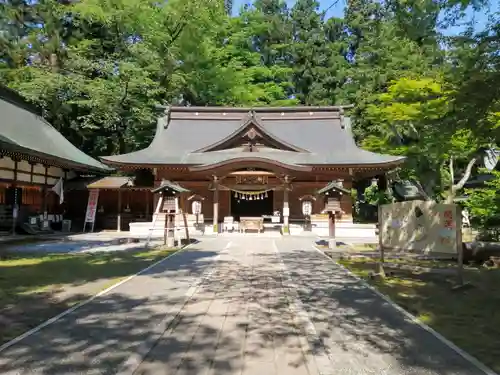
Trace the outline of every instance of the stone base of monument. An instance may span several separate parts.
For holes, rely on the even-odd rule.
[[[337,248],[336,243],[336,239],[331,238],[329,239],[328,240],[328,248],[331,249],[335,249]]]
[[[166,242],[166,246],[169,247],[174,247],[175,245],[175,241],[173,237],[168,237]]]

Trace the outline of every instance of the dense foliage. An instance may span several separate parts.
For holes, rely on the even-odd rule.
[[[480,164],[482,150],[496,144],[500,122],[500,18],[494,13],[483,32],[462,26],[463,33],[449,37],[448,29],[463,21],[463,15],[471,9],[484,13],[489,10],[486,0],[387,0],[347,0],[344,17],[327,19],[316,0],[297,0],[291,8],[282,0],[257,0],[234,14],[231,0],[171,0],[164,2],[149,0],[2,0],[0,4],[0,81],[17,90],[42,108],[47,119],[81,149],[94,156],[127,152],[146,146],[154,133],[155,105],[161,103],[192,105],[311,105],[356,104],[351,111],[357,143],[370,150],[407,156],[408,162],[397,177],[415,180],[429,198],[452,200]]]
[[[491,180],[486,182],[485,188],[479,189],[467,189],[468,198],[465,202],[466,207],[470,210],[474,226],[480,229],[483,235],[487,235],[491,239],[498,241],[500,234],[500,172],[496,171],[492,172],[493,177]]]

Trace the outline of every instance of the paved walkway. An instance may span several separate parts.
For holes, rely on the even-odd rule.
[[[308,240],[298,238],[221,237],[210,239],[171,258],[24,340],[0,353],[0,374],[113,374],[162,375],[212,374],[223,375],[318,375],[322,374],[433,375],[478,375],[482,373],[420,327],[406,320],[401,314],[312,248]]]

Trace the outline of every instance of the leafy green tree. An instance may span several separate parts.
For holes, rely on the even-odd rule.
[[[422,46],[413,40],[401,29],[394,12],[378,1],[370,0],[352,0],[348,3],[345,19],[348,35],[349,51],[347,56],[350,62],[348,74],[349,79],[343,87],[347,100],[356,105],[350,114],[354,117],[353,129],[356,137],[360,142],[367,134],[376,134],[381,131],[379,124],[373,121],[367,112],[367,108],[377,100],[378,95],[385,92],[391,81],[407,77],[424,76],[434,73],[436,63],[440,54],[439,50],[435,50],[427,46]]]
[[[398,154],[407,156],[408,164],[401,174],[406,178],[412,179],[417,182],[428,197],[446,196],[447,201],[451,202],[470,177],[482,156],[481,150],[488,145],[490,140],[484,137],[485,129],[465,127],[455,121],[454,113],[455,107],[453,88],[443,83],[442,78],[401,79],[390,84],[387,93],[379,94],[377,104],[371,104],[367,109],[373,121],[378,121],[381,130],[377,136],[373,135],[365,138],[363,145],[367,148],[380,150],[384,148]],[[458,183],[454,178],[460,173]]]
[[[285,105],[293,105],[297,103],[293,96],[294,92],[292,80],[293,69],[291,68],[292,58],[290,51],[290,45],[292,41],[291,28],[288,8],[284,0],[256,0],[253,5],[242,13],[235,24],[238,46],[248,50],[240,51],[250,58],[247,62],[252,85],[257,86],[262,94],[257,98],[258,104],[276,106]]]
[[[492,174],[494,178],[492,180],[485,182],[484,188],[476,189],[467,189],[466,192],[468,197],[464,205],[469,209],[472,217],[472,221],[483,233],[494,227],[498,227],[500,224],[500,172],[495,170],[493,171],[484,171]]]
[[[291,46],[294,90],[294,94],[302,105],[327,105],[340,104],[339,93],[346,78],[346,72],[348,64],[345,54],[347,50],[345,34],[342,28],[342,22],[336,19],[332,19],[325,23],[323,14],[319,12],[319,3],[314,0],[297,0],[291,12],[291,18],[293,38],[293,42]]]

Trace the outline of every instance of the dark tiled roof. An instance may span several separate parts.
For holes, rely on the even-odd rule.
[[[378,154],[357,148],[351,132],[349,118],[343,116],[343,108],[335,107],[248,108],[173,107],[169,113],[158,120],[155,138],[148,148],[128,154],[102,157],[103,161],[120,164],[146,164],[150,165],[163,164],[207,165],[219,163],[223,161],[248,157],[256,157],[278,161],[286,164],[307,165],[374,165],[397,164],[405,158]],[[252,154],[240,148],[202,152],[239,131],[247,119],[250,111],[254,111],[260,127],[265,129],[267,134],[302,151],[301,152],[264,148]]]
[[[43,160],[52,161],[62,166],[86,168],[92,169],[98,171],[110,171],[109,167],[87,155],[74,146],[53,127],[42,118],[34,107],[28,103],[20,96],[13,91],[0,85],[0,148],[12,152],[17,152],[33,156]]]

